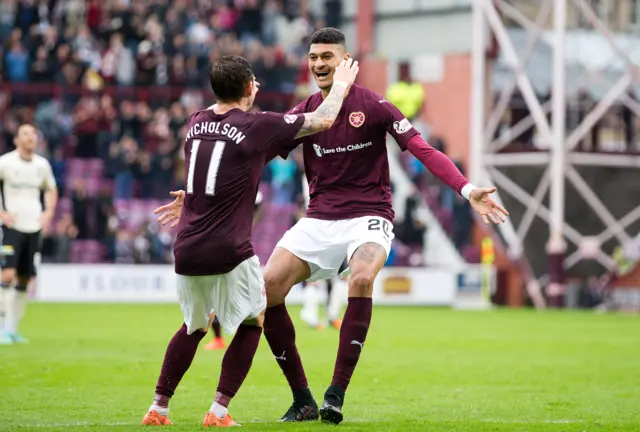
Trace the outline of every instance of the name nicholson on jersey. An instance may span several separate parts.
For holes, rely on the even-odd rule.
[[[205,134],[212,134],[225,135],[237,144],[240,144],[247,136],[235,127],[227,123],[215,122],[203,122],[194,124],[188,131],[185,142],[187,141],[195,136]]]
[[[324,155],[331,154],[348,152],[357,151],[372,146],[373,144],[371,141],[366,143],[361,143],[357,144],[349,145],[345,147],[327,148],[323,148],[317,144],[313,144],[313,148],[315,152],[318,157],[322,157]]]

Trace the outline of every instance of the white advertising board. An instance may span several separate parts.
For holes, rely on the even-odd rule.
[[[99,302],[164,303],[177,301],[175,275],[171,265],[112,265],[108,264],[94,265],[65,265],[43,264],[39,270],[35,299],[44,302],[83,302],[92,303]],[[485,304],[480,292],[479,275],[481,268],[473,265],[456,270],[421,268],[384,267],[374,284],[374,303],[388,305],[412,305],[455,306],[459,299],[465,302],[471,301],[477,305]],[[290,304],[302,303],[302,291],[300,287],[295,287],[287,299]]]

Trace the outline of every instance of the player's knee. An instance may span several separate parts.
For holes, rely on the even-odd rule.
[[[375,278],[375,272],[369,269],[361,269],[351,274],[349,281],[349,297],[371,297],[373,289],[373,285]]]
[[[264,274],[264,281],[268,307],[283,303],[286,296],[291,287],[292,283],[286,273],[282,271],[275,271],[267,267]]]

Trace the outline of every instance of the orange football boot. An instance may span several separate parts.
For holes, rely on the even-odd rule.
[[[214,413],[209,411],[205,416],[203,423],[203,427],[228,427],[241,426],[233,420],[231,416],[227,413],[224,418],[217,417]]]
[[[225,347],[224,339],[222,337],[218,338],[215,338],[208,343],[204,347],[205,350],[223,350]]]
[[[163,426],[172,424],[168,417],[160,414],[156,410],[151,410],[147,412],[142,421],[142,425],[159,426]]]
[[[331,324],[335,329],[340,330],[342,324],[342,320],[338,319],[331,321]]]

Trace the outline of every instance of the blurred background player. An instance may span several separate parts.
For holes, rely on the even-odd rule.
[[[205,350],[221,350],[225,348],[224,338],[222,336],[222,332],[220,324],[218,319],[216,315],[213,321],[212,326],[212,331],[214,334],[214,338],[207,344],[204,347]],[[262,205],[263,201],[263,195],[259,190],[256,196],[254,207],[253,220],[253,226],[255,226],[261,219],[264,213],[264,210]]]
[[[342,324],[341,314],[342,309],[348,298],[348,277],[339,275],[331,279],[309,283],[303,282],[304,295],[303,304],[300,314],[300,318],[308,325],[319,330],[322,330],[330,326],[339,331]],[[320,305],[323,304],[324,314],[323,319],[320,318]],[[322,290],[326,291],[324,302],[319,301],[322,297]]]
[[[318,407],[310,391],[295,340],[295,328],[286,308],[285,299],[293,286],[305,280],[311,282],[336,277],[346,256],[350,269],[348,302],[340,332],[340,341],[331,385],[327,388],[319,415],[324,422],[337,424],[343,420],[342,408],[346,391],[364,346],[371,319],[373,282],[388,257],[393,237],[394,214],[392,207],[386,140],[387,133],[391,135],[402,150],[408,150],[441,180],[467,199],[486,222],[499,223],[508,212],[488,198],[496,189],[476,188],[463,176],[450,159],[430,146],[413,127],[409,120],[393,105],[377,94],[361,86],[354,85],[345,101],[343,113],[335,127],[310,139],[298,140],[279,155],[284,157],[299,144],[303,144],[305,174],[309,183],[311,199],[305,217],[284,234],[268,261],[264,274],[267,297],[264,331],[271,350],[290,385],[294,401],[283,417],[282,421],[305,421],[318,417]],[[291,113],[307,112],[316,108],[332,89],[334,69],[347,55],[344,33],[334,28],[323,28],[312,35],[308,56],[309,69],[321,90],[298,105]]]
[[[259,261],[253,250],[251,239],[253,212],[259,181],[270,147],[278,147],[295,138],[326,130],[332,126],[341,108],[345,95],[355,79],[358,69],[357,62],[345,61],[336,70],[336,84],[322,104],[312,113],[301,115],[287,115],[271,113],[247,113],[254,101],[259,85],[247,60],[238,56],[224,56],[211,69],[211,85],[218,103],[209,109],[193,113],[189,119],[185,150],[185,171],[186,194],[177,195],[176,201],[184,202],[180,213],[168,213],[159,217],[159,221],[169,223],[173,217],[179,219],[179,230],[174,247],[179,302],[184,316],[184,322],[168,345],[156,389],[156,396],[142,422],[148,425],[171,425],[168,418],[169,401],[194,358],[199,343],[206,334],[215,313],[224,331],[236,334],[223,358],[220,378],[214,402],[205,416],[202,426],[236,426],[226,408],[241,386],[250,368],[261,337],[266,297]]]
[[[55,211],[58,193],[51,166],[47,159],[35,153],[38,139],[36,128],[29,124],[23,124],[18,129],[14,142],[16,149],[0,157],[0,190],[2,198],[2,206],[0,210],[0,220],[2,224],[2,254],[3,260],[0,276],[0,294],[3,319],[3,328],[0,337],[0,344],[23,343],[27,340],[18,333],[19,325],[26,308],[28,288],[36,276],[36,262],[42,243],[42,232],[48,230]],[[44,207],[42,202],[44,193]]]

